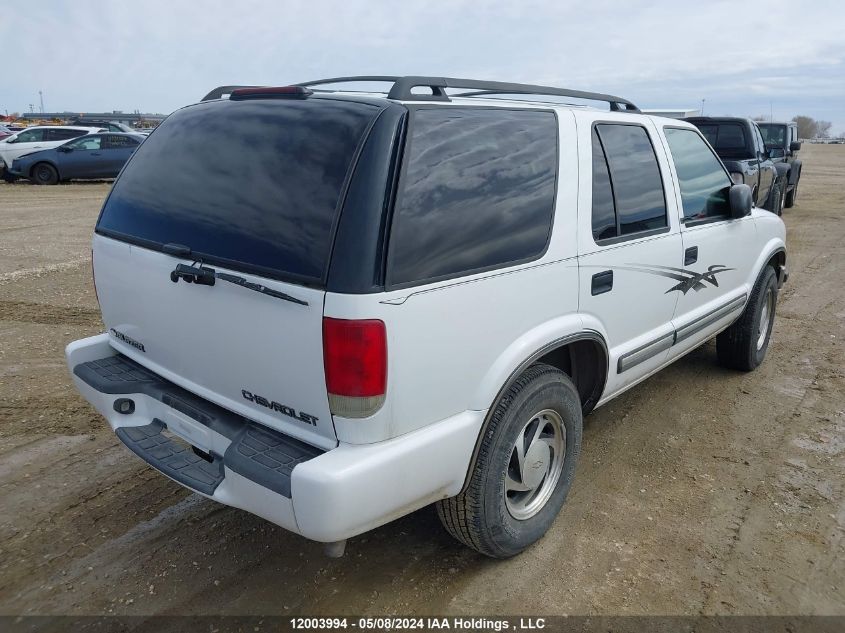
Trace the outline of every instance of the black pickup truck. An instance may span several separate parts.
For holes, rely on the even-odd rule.
[[[758,124],[766,146],[778,172],[781,182],[785,184],[784,190],[785,196],[784,205],[787,209],[793,207],[798,195],[798,186],[803,162],[797,157],[802,145],[798,140],[797,124],[793,122],[781,123],[771,122]]]
[[[770,156],[757,123],[748,118],[718,117],[692,117],[684,119],[697,126],[722,160],[735,184],[746,184],[751,186],[755,205],[781,215],[784,203],[784,182]]]

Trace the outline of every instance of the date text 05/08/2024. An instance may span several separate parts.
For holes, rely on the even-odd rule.
[[[510,630],[540,630],[545,628],[545,618],[519,618],[514,621],[499,619],[452,617],[429,617],[425,618],[407,617],[371,617],[354,619],[346,618],[329,618],[318,617],[314,618],[290,618],[291,628],[295,630],[317,630],[350,629],[392,631],[390,630],[451,630],[474,631],[491,631],[498,632]]]

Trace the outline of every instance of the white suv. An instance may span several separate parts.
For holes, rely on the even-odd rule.
[[[488,556],[505,557],[518,553],[545,533],[564,504],[579,456],[582,416],[717,335],[718,360],[729,367],[751,371],[763,360],[769,342],[778,290],[786,278],[784,223],[771,213],[752,208],[749,187],[735,184],[699,131],[690,124],[643,114],[619,97],[528,85],[426,77],[378,78],[393,83],[388,94],[329,90],[324,87],[363,78],[341,78],[282,88],[224,88],[168,117],[131,158],[104,204],[93,240],[95,283],[107,332],[69,344],[66,357],[78,389],[105,417],[127,447],[176,482],[217,501],[249,511],[342,553],[345,540],[434,502],[444,525],[458,539]],[[609,102],[609,111],[548,101],[550,96]]]
[[[88,134],[96,133],[102,129],[95,127],[67,126],[34,126],[21,131],[14,135],[0,140],[0,171],[11,167],[14,160],[29,153],[51,148],[61,145],[69,140]]]

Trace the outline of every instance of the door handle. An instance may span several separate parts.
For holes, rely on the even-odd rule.
[[[608,270],[592,275],[591,294],[594,296],[611,291],[613,284],[613,270]]]
[[[685,250],[684,265],[690,265],[697,262],[698,254],[698,246],[693,246],[695,247],[690,247]]]

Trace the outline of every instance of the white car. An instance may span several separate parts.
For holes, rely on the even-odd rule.
[[[171,479],[208,498],[247,510],[342,553],[345,540],[434,502],[447,531],[472,548],[493,557],[513,556],[543,536],[561,509],[573,479],[582,437],[582,416],[714,337],[721,364],[746,371],[762,363],[769,343],[778,290],[787,278],[784,223],[773,213],[753,208],[750,187],[734,184],[701,132],[687,122],[646,115],[620,97],[538,86],[430,77],[392,78],[389,94],[289,87],[237,89],[172,113],[138,149],[114,184],[95,229],[92,267],[106,333],[69,343],[65,355],[75,383],[130,450]],[[604,110],[533,99],[534,94],[610,103]],[[311,83],[325,86],[352,78]],[[457,96],[446,89],[473,90]]]
[[[66,126],[32,126],[0,141],[0,171],[10,167],[15,159],[32,152],[59,146],[71,139],[84,135],[99,132],[102,128],[94,127]]]

